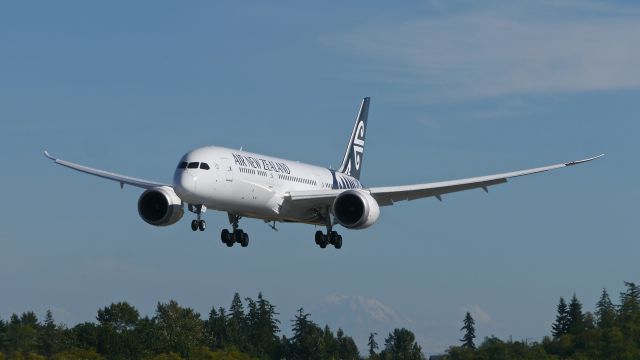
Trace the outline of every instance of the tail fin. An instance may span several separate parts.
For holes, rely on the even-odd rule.
[[[369,108],[370,99],[369,97],[365,97],[362,102],[350,139],[345,152],[342,164],[338,170],[338,171],[354,177],[359,180],[360,176],[364,149],[366,128]]]

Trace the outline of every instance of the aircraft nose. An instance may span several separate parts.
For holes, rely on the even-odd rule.
[[[197,188],[197,177],[193,176],[189,171],[183,170],[176,174],[174,180],[174,184],[176,188],[178,194],[183,200],[187,200],[190,197],[196,192]]]

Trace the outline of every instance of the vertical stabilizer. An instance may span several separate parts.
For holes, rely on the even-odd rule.
[[[346,149],[342,163],[338,171],[346,174],[358,179],[360,178],[363,156],[367,121],[369,108],[370,99],[369,97],[365,97],[362,102],[349,142]]]

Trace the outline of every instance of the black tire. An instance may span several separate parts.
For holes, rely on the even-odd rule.
[[[243,232],[241,237],[241,241],[240,243],[242,247],[247,247],[249,244],[249,238],[248,234]]]
[[[195,220],[192,220],[191,224],[191,228],[194,232],[195,231],[198,229],[198,221],[194,219]]]
[[[233,237],[232,237],[234,242],[240,243],[242,239],[243,234],[244,234],[243,230],[239,229],[235,229],[237,230],[234,230]]]
[[[315,242],[318,246],[319,245],[324,241],[324,235],[322,231],[316,231],[315,236]]]
[[[228,244],[229,242],[233,243],[230,240],[230,233],[227,229],[223,229],[221,232],[221,241],[226,244]]]
[[[324,241],[319,244],[320,248],[325,249],[327,246],[327,242]]]
[[[339,236],[337,232],[335,231],[331,231],[329,234],[328,238],[328,242],[331,244],[335,244],[335,242],[338,236]]]
[[[229,241],[225,243],[227,246],[227,247],[231,247],[235,244],[233,243],[235,242]]]
[[[342,246],[342,237],[341,235],[337,235],[335,240],[334,242],[334,246],[336,249],[340,249]]]
[[[206,228],[206,222],[204,220],[200,220],[198,224],[198,228],[200,231],[204,231]]]

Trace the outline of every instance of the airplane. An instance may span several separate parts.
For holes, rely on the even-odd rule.
[[[309,224],[326,228],[326,232],[318,230],[315,234],[315,243],[322,249],[332,244],[336,249],[342,248],[342,237],[334,228],[337,224],[349,229],[363,229],[371,226],[379,219],[381,206],[389,206],[401,201],[432,197],[442,201],[442,196],[450,193],[478,188],[488,192],[488,186],[506,183],[508,179],[576,165],[597,159],[605,154],[580,160],[506,173],[455,180],[397,186],[365,187],[360,182],[370,101],[368,96],[362,100],[340,167],[336,170],[245,151],[215,146],[198,147],[182,156],[174,172],[172,184],[146,180],[88,167],[53,157],[45,150],[44,155],[55,163],[75,170],[117,182],[122,186],[128,185],[144,189],[138,201],[139,216],[150,225],[165,226],[175,224],[184,216],[184,206],[196,216],[191,222],[192,231],[206,230],[206,223],[201,216],[209,209],[226,212],[232,229],[222,229],[220,240],[230,248],[237,242],[244,248],[249,244],[249,235],[238,227],[241,218],[262,219],[276,231],[275,222],[289,222]]]

